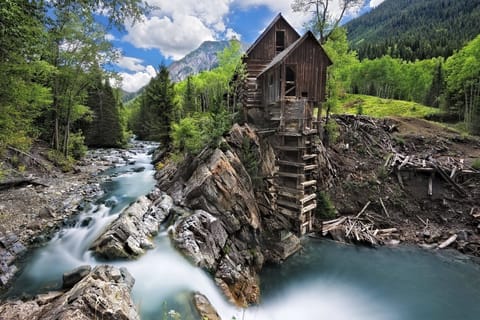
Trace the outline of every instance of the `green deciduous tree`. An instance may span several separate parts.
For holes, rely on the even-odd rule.
[[[319,40],[322,44],[326,42],[333,32],[339,25],[343,17],[348,11],[358,9],[365,3],[365,0],[293,0],[292,7],[293,11],[298,12],[308,12],[312,13],[312,19],[308,27],[316,34],[318,35]]]
[[[445,69],[448,96],[449,108],[451,112],[455,112],[462,116],[465,122],[467,128],[471,133],[480,134],[480,35],[470,42],[461,50],[446,60]]]

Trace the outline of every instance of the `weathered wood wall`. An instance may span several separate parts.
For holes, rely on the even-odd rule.
[[[248,54],[248,60],[261,60],[269,62],[277,55],[276,48],[276,31],[283,30],[285,31],[285,49],[298,39],[300,38],[297,32],[283,19],[279,19],[267,32],[261,40]]]

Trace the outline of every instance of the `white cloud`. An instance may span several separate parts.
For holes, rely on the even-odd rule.
[[[372,8],[374,8],[381,4],[381,3],[385,1],[383,0],[370,0],[370,2],[369,6]]]
[[[122,39],[132,43],[135,47],[149,49],[154,48],[159,49],[164,56],[175,59],[179,59],[192,50],[196,48],[204,41],[214,39],[214,33],[203,24],[201,20],[193,16],[181,15],[176,15],[171,18],[166,16],[161,18],[154,16],[150,18],[146,18],[142,23],[138,23],[132,26],[127,26],[128,34]]]
[[[233,29],[229,28],[228,27],[225,33],[225,38],[229,40],[230,40],[234,38],[238,40],[241,40],[241,34],[240,34],[236,32]]]
[[[300,12],[293,12],[291,8],[292,0],[172,0],[148,0],[149,3],[157,8],[149,17],[145,17],[144,21],[132,25],[126,25],[127,35],[122,38],[138,48],[151,49],[157,49],[167,58],[179,59],[200,45],[203,41],[210,40],[228,39],[234,36],[241,38],[229,25],[228,16],[234,7],[243,9],[247,9],[260,6],[265,6],[272,12],[271,16],[265,18],[265,28],[277,13],[281,12],[294,28],[301,32],[304,23],[309,21],[310,13]],[[332,9],[338,11],[338,0],[333,0]],[[372,0],[372,2],[379,2],[383,0]]]
[[[131,73],[121,72],[119,74],[122,79],[120,84],[116,83],[125,91],[130,92],[135,92],[137,91],[149,83],[150,79],[156,76],[156,71],[153,66],[149,65],[143,70],[135,73]]]
[[[105,40],[109,41],[113,41],[117,39],[116,38],[113,34],[107,33],[109,34],[105,34]]]
[[[143,61],[143,60],[137,58],[131,57],[129,57],[121,56],[116,63],[116,65],[123,69],[136,72],[145,70],[147,68],[146,67],[142,65]]]

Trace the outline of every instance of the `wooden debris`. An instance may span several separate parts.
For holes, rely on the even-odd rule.
[[[382,198],[379,198],[380,202],[381,205],[383,209],[385,214],[386,214],[387,217],[391,217],[390,216],[383,202]]]
[[[371,203],[371,201],[368,201],[367,203],[362,209],[355,217],[355,218],[359,218],[365,211]]]
[[[457,237],[458,237],[457,234],[454,234],[446,240],[440,244],[439,244],[437,248],[439,249],[443,249],[447,247],[456,241]]]
[[[468,193],[454,180],[459,176],[469,174],[480,174],[480,172],[472,168],[465,168],[464,159],[456,159],[451,157],[434,159],[431,157],[423,158],[413,154],[411,155],[404,155],[396,152],[393,156],[389,156],[383,167],[389,168],[395,172],[399,183],[402,188],[404,188],[404,182],[401,175],[401,172],[406,171],[422,173],[430,173],[430,177],[428,179],[428,195],[433,196],[433,179],[436,172],[443,180],[452,186],[455,191],[461,196],[468,197]]]
[[[398,228],[376,229],[373,223],[365,219],[350,216],[348,217],[344,217],[337,219],[323,222],[322,227],[322,235],[326,236],[330,233],[331,235],[338,234],[339,229],[344,235],[344,239],[348,241],[367,244],[373,246],[383,243],[383,239],[387,239],[394,234],[398,232]]]

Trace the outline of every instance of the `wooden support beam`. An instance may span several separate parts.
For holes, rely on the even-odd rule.
[[[308,206],[304,207],[301,211],[302,214],[307,212],[310,211],[314,210],[317,206],[317,204],[315,200],[314,203]]]
[[[279,165],[283,165],[290,166],[294,167],[303,168],[307,165],[306,164],[301,162],[288,161],[284,160],[278,160],[275,162]]]
[[[301,186],[306,187],[316,185],[317,181],[315,180],[311,180],[307,181],[300,183]]]
[[[303,173],[298,173],[282,172],[277,172],[277,175],[280,177],[298,178],[302,178],[306,175]]]
[[[298,201],[302,204],[306,204],[305,203],[315,199],[317,198],[317,195],[316,194],[313,194],[306,196]]]

